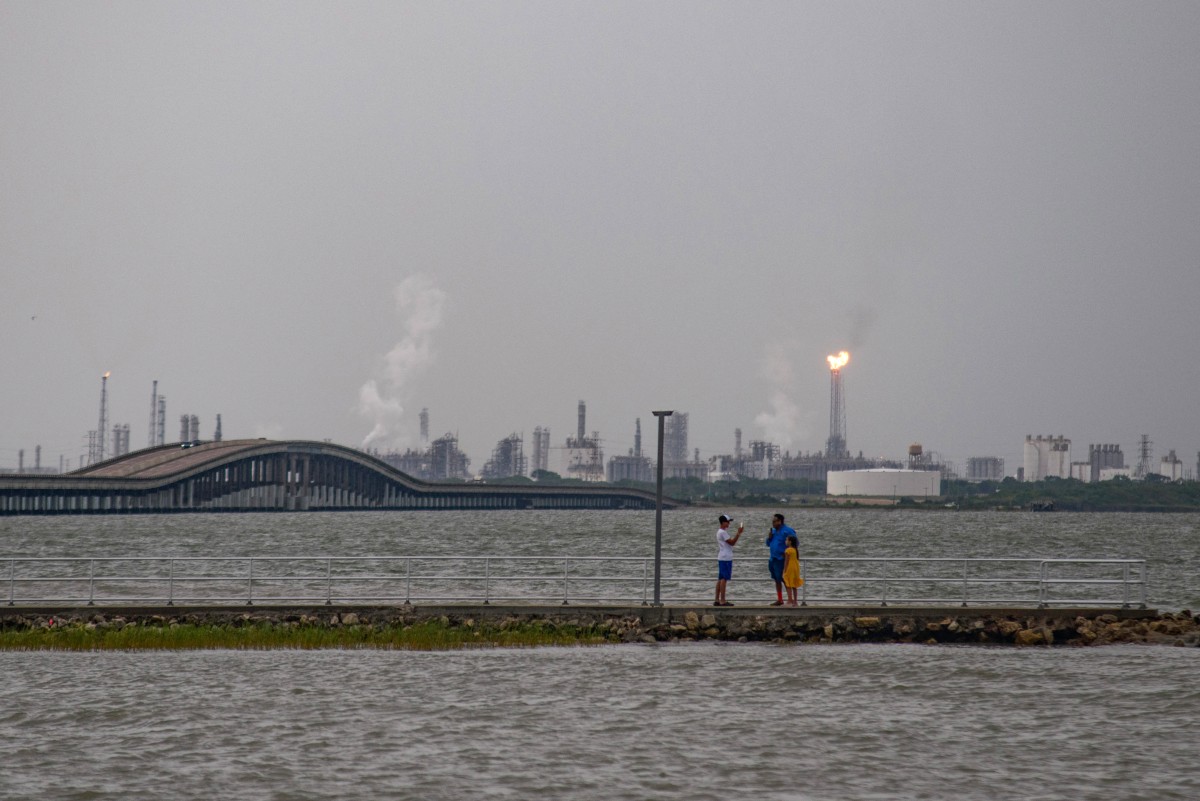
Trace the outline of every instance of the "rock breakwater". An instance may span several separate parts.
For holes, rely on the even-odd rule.
[[[0,613],[0,631],[27,631],[55,628],[102,632],[127,627],[229,626],[266,626],[286,630],[368,628],[377,630],[433,623],[449,629],[485,627],[501,631],[516,629],[586,633],[588,640],[621,643],[662,643],[706,640],[751,643],[895,643],[1036,646],[1087,646],[1123,643],[1200,647],[1200,622],[1189,612],[1053,610],[793,609],[706,609],[702,607],[592,607],[584,608],[497,606],[398,607],[228,608],[207,608],[7,610]]]

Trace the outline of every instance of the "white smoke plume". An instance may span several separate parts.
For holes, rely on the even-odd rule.
[[[798,442],[802,434],[799,407],[784,390],[774,390],[770,398],[770,410],[759,413],[755,418],[755,424],[763,433],[764,439],[786,449],[791,448],[794,442]]]
[[[361,443],[364,450],[370,446],[402,447],[409,439],[402,426],[405,402],[411,380],[435,361],[432,346],[433,334],[441,323],[446,294],[435,286],[428,277],[419,274],[408,277],[398,285],[394,292],[398,313],[403,321],[404,336],[385,356],[380,374],[368,380],[359,390],[359,412],[373,422],[373,428]]]
[[[799,443],[808,432],[803,424],[801,409],[793,399],[797,393],[796,378],[794,367],[797,347],[795,343],[774,343],[769,346],[763,362],[764,374],[772,386],[769,401],[770,409],[757,414],[754,421],[755,425],[762,433],[764,439],[786,449],[791,448]]]

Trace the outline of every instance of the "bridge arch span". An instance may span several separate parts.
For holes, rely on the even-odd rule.
[[[327,511],[357,509],[436,510],[471,509],[654,509],[656,496],[648,491],[599,485],[561,485],[428,482],[411,477],[367,453],[333,443],[255,439],[163,446],[138,451],[65,475],[30,475],[0,476],[0,514],[151,513],[213,511]]]

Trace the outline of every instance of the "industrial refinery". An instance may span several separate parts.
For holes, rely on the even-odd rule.
[[[829,427],[823,450],[791,452],[766,439],[744,439],[742,428],[733,429],[731,447],[723,453],[703,452],[688,441],[693,420],[689,411],[676,411],[664,419],[662,471],[664,478],[710,482],[764,479],[825,481],[827,494],[859,496],[884,495],[937,496],[942,481],[997,482],[1009,477],[1031,482],[1054,478],[1093,482],[1117,479],[1193,480],[1200,472],[1200,454],[1194,470],[1171,450],[1155,462],[1150,436],[1140,434],[1130,461],[1118,443],[1088,444],[1086,459],[1073,459],[1072,440],[1064,435],[1025,435],[1022,462],[1012,477],[1005,472],[1005,459],[991,454],[967,457],[963,472],[938,452],[912,442],[903,459],[871,458],[851,451],[847,423],[847,391],[844,374],[852,356],[845,350],[826,356],[829,376]],[[419,410],[420,440],[413,448],[367,453],[410,477],[430,481],[499,482],[516,477],[569,479],[584,483],[653,483],[658,465],[643,446],[642,418],[632,420],[633,448],[606,458],[604,438],[598,430],[587,431],[587,401],[578,400],[575,432],[554,444],[549,425],[534,426],[526,453],[526,433],[516,430],[498,440],[482,467],[474,472],[454,430],[431,439],[429,408]],[[38,475],[75,472],[128,455],[131,450],[131,425],[112,421],[109,400],[111,371],[100,376],[97,428],[87,431],[77,465],[61,454],[56,465],[43,463],[41,446],[18,450],[15,468],[0,466],[0,473]],[[146,448],[167,445],[167,399],[155,379],[150,388]],[[198,414],[179,415],[178,443],[185,448],[223,439],[221,414],[216,414],[211,436],[205,437]]]

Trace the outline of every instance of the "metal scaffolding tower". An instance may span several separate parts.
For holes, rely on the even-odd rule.
[[[667,418],[664,435],[664,465],[677,465],[686,463],[688,459],[688,431],[689,413],[676,411],[673,415]]]
[[[527,464],[523,449],[523,438],[514,432],[508,437],[499,441],[493,451],[491,457],[482,469],[481,474],[484,478],[497,479],[526,475]]]
[[[165,395],[158,395],[157,402],[156,445],[161,445],[165,444],[166,399]]]

